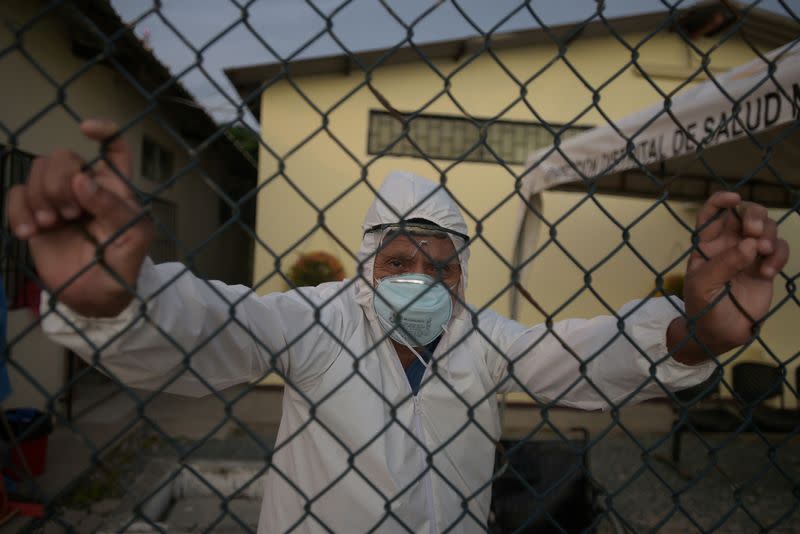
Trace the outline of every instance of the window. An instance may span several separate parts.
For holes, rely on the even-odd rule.
[[[156,198],[152,198],[151,203],[151,211],[155,226],[155,235],[151,245],[150,254],[151,259],[156,263],[170,262],[178,260],[176,245],[177,221],[177,209],[174,203],[164,200]]]
[[[171,177],[173,172],[174,158],[172,153],[147,136],[144,136],[142,140],[141,159],[141,174],[143,178],[155,182],[162,182],[167,180]]]
[[[35,271],[29,251],[27,242],[14,239],[11,230],[6,227],[3,236],[0,260],[3,282],[9,309],[30,307],[38,309],[39,289],[33,278]],[[5,211],[8,190],[13,186],[24,182],[30,169],[34,156],[11,147],[4,147],[0,145],[0,180],[2,184],[2,198],[0,198],[0,213],[4,225],[8,225]]]
[[[553,144],[555,134],[565,127],[559,124],[549,123],[552,134],[544,124],[534,122],[471,120],[463,118],[434,115],[418,115],[410,121],[408,135],[404,137],[402,122],[387,112],[372,110],[369,117],[368,153],[450,160],[462,159],[478,162],[495,162],[499,159],[508,164],[524,164],[531,151]],[[588,128],[584,126],[571,126],[559,134],[562,141]],[[485,142],[481,143],[481,125],[485,125]]]

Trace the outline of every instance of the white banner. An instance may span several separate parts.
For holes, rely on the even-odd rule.
[[[596,128],[562,142],[560,150],[548,147],[529,155],[521,191],[528,196],[558,185],[583,179],[580,173],[589,178],[614,173],[691,153],[700,145],[707,148],[774,127],[798,118],[800,114],[800,46],[791,44],[765,54],[776,66],[773,76],[768,76],[768,63],[759,58],[679,94],[674,98],[668,112],[663,101],[614,123],[617,127],[607,126]],[[633,142],[633,150],[628,154],[626,136]],[[734,102],[739,102],[739,113],[733,114]]]
[[[543,207],[539,193],[554,186],[615,173],[692,153],[700,146],[704,149],[769,129],[800,118],[800,45],[792,42],[765,55],[776,67],[771,77],[768,72],[769,64],[759,58],[674,96],[668,111],[664,101],[615,122],[613,126],[598,127],[564,141],[558,149],[551,146],[532,153],[528,158],[525,173],[522,178],[521,193],[529,202],[521,207],[517,238],[513,254],[515,266],[521,266],[536,248],[541,221],[527,205],[540,212]],[[514,292],[511,299],[511,316],[516,318],[520,296]],[[739,102],[738,112],[734,112],[734,102]],[[520,277],[522,281],[527,268],[523,268]],[[629,138],[633,146],[628,153]]]

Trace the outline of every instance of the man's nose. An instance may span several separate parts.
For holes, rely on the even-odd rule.
[[[414,273],[423,274],[431,274],[426,271],[426,259],[424,254],[419,250],[414,259],[412,267]]]
[[[441,268],[437,268],[436,263],[420,252],[414,259],[411,272],[430,276],[435,279],[437,279],[443,276]]]

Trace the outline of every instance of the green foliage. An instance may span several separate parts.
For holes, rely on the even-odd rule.
[[[229,134],[240,148],[242,150],[251,156],[253,160],[258,161],[259,143],[259,136],[249,128],[242,126],[233,126],[228,129]]]
[[[301,257],[290,268],[288,275],[293,284],[298,287],[309,286],[315,286],[326,282],[343,280],[345,275],[342,265],[335,257],[328,253],[319,251],[301,255]]]
[[[132,481],[137,475],[147,455],[161,446],[162,441],[159,437],[152,435],[144,435],[135,431],[122,439],[110,452],[97,462],[93,469],[84,473],[79,479],[74,489],[59,500],[58,504],[67,508],[88,510],[93,503],[112,498],[120,498],[124,497]]]
[[[684,273],[671,273],[664,276],[661,293],[665,295],[671,295],[679,297],[683,297]]]

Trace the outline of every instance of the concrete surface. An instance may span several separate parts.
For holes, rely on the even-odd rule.
[[[188,399],[165,395],[147,400],[140,421],[135,400],[121,392],[73,420],[72,426],[59,424],[51,437],[46,474],[36,481],[45,500],[71,495],[89,480],[100,492],[95,501],[84,507],[62,506],[53,509],[59,513],[44,525],[20,517],[2,527],[0,532],[120,532],[154,532],[161,528],[170,533],[255,531],[260,503],[261,482],[257,477],[264,468],[265,451],[273,444],[280,415],[280,391],[258,388],[239,398],[242,389],[227,390],[221,398]],[[528,407],[510,406],[503,415],[505,435],[510,438],[555,439],[554,427],[576,437],[573,427],[587,427],[594,441],[590,453],[591,474],[608,495],[603,501],[613,512],[597,522],[600,534],[614,532],[610,516],[630,531],[695,532],[716,529],[720,532],[793,532],[800,523],[800,438],[771,435],[760,437],[750,434],[731,440],[715,455],[709,456],[709,446],[725,436],[685,436],[682,470],[688,478],[658,459],[668,456],[670,441],[665,438],[674,418],[667,404],[651,403],[621,410],[618,426],[609,413],[586,413],[569,410],[552,410],[544,421],[541,413]],[[85,390],[76,405],[108,396],[108,384],[93,391]],[[220,496],[210,489],[208,481],[229,500],[226,513]],[[226,421],[225,402],[230,402],[232,418]],[[115,482],[105,489],[103,476]],[[92,458],[103,458],[104,469]]]
[[[233,499],[226,504],[227,511],[223,509],[221,499],[214,497],[191,497],[178,500],[173,506],[165,522],[168,526],[169,533],[190,533],[208,531],[224,533],[233,532],[239,533],[249,531],[255,532],[257,527],[261,501],[243,498]]]

